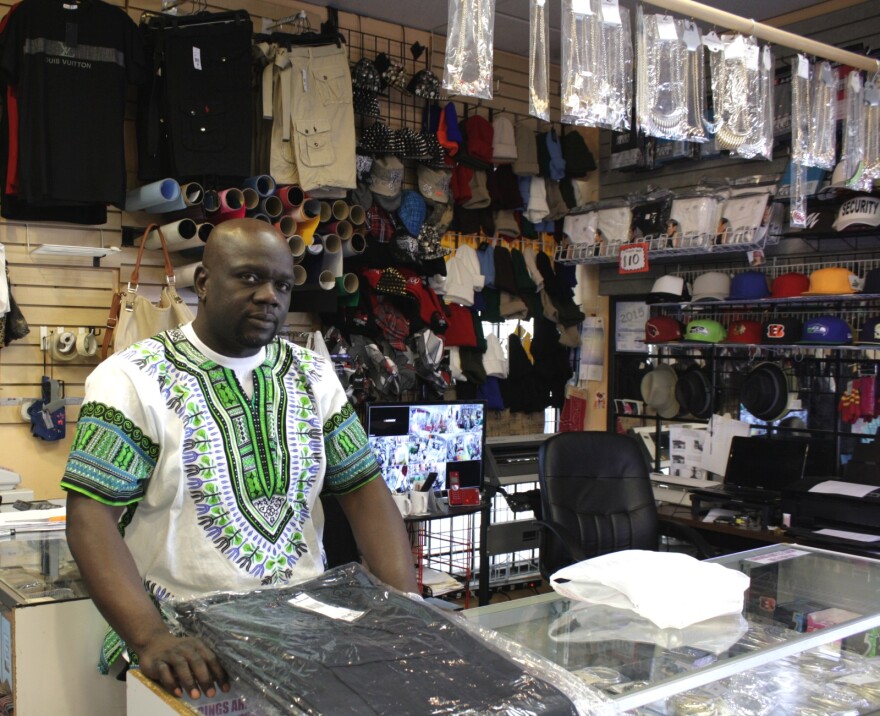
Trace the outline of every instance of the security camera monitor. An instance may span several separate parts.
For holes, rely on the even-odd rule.
[[[370,444],[377,458],[385,480],[392,492],[405,492],[413,489],[415,483],[426,481],[431,473],[437,473],[431,489],[441,494],[451,489],[481,488],[483,484],[486,429],[486,403],[479,401],[449,401],[435,403],[416,403],[368,404],[366,416],[366,430]]]

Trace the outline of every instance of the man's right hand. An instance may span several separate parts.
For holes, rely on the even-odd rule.
[[[169,692],[180,698],[186,692],[192,699],[197,699],[203,694],[209,698],[216,696],[215,682],[224,693],[229,691],[228,676],[214,652],[199,637],[178,637],[165,632],[154,637],[145,645],[137,649],[140,670],[148,677],[159,683]]]

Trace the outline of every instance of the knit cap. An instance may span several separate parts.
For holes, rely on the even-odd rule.
[[[536,287],[536,290],[541,290],[544,285],[544,279],[537,267],[536,261],[537,257],[536,251],[531,247],[526,247],[523,251],[524,260],[528,271]]]
[[[537,176],[533,176],[529,184],[529,190],[526,209],[524,216],[533,223],[543,221],[549,212],[549,208],[547,200],[546,185],[543,177]]]
[[[462,244],[457,250],[455,255],[447,261],[446,301],[460,304],[464,306],[472,306],[474,302],[474,292],[482,289],[484,280],[479,268],[479,262],[476,251],[466,244]]]
[[[559,137],[555,130],[552,129],[546,133],[545,139],[549,160],[549,164],[547,176],[551,179],[558,181],[565,177],[566,169],[566,163],[563,155],[562,148]]]
[[[508,164],[503,164],[498,166],[493,174],[494,188],[490,188],[493,202],[492,207],[497,210],[515,210],[523,208],[523,199],[520,191],[518,178],[514,173],[512,165]]]
[[[453,199],[456,204],[463,204],[471,199],[471,180],[474,173],[474,169],[463,164],[457,164],[453,170],[450,185],[452,192]]]
[[[486,119],[479,115],[473,115],[464,122],[465,150],[464,156],[460,152],[459,161],[464,161],[481,168],[490,169],[493,162],[493,141],[494,131],[492,125]]]
[[[504,246],[499,245],[494,248],[495,277],[494,282],[495,287],[509,293],[516,293],[517,287],[514,272],[512,259],[510,251]]]
[[[508,375],[508,365],[507,360],[504,355],[500,341],[496,334],[490,333],[487,337],[487,350],[483,357],[483,364],[487,375],[499,378],[506,378]]]
[[[530,276],[523,253],[520,249],[515,248],[511,250],[511,257],[517,289],[520,294],[534,293],[538,290],[535,282]]]
[[[562,153],[565,160],[565,175],[569,178],[582,178],[597,168],[594,156],[587,145],[582,135],[575,128],[564,134],[561,140]]]
[[[534,130],[524,123],[517,126],[515,130],[517,157],[513,164],[514,173],[520,176],[531,175],[538,175],[540,171],[538,161],[537,144]]]
[[[495,233],[497,236],[514,238],[520,236],[520,229],[516,219],[514,211],[508,210],[495,211],[494,217],[495,221]]]
[[[517,159],[517,151],[514,128],[510,119],[505,116],[498,116],[493,122],[493,154],[494,162],[499,164],[512,162]]]
[[[499,312],[504,319],[527,319],[529,315],[529,311],[527,306],[523,300],[516,294],[501,290],[500,293],[500,301]]]
[[[482,242],[477,250],[477,256],[479,264],[480,272],[484,278],[484,290],[488,287],[494,288],[495,282],[494,247],[490,243]]]
[[[564,218],[568,212],[568,207],[563,198],[560,189],[559,182],[551,179],[544,179],[548,209],[548,213],[543,221],[555,221]]]
[[[479,169],[475,169],[469,183],[470,194],[470,198],[462,202],[463,207],[469,209],[481,209],[490,206],[491,200],[487,185],[487,176],[486,171]]]
[[[477,343],[473,320],[469,308],[454,303],[446,305],[446,311],[448,327],[444,337],[445,342],[448,347],[459,346],[468,346],[475,347]]]
[[[457,113],[454,102],[449,102],[445,106],[441,115],[437,135],[440,144],[446,151],[449,156],[455,156],[458,152],[463,139],[458,122]]]

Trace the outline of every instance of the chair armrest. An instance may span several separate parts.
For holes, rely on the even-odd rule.
[[[698,559],[707,559],[718,555],[718,550],[712,547],[699,531],[691,526],[682,524],[660,515],[658,518],[660,534],[669,537],[675,537],[693,545],[697,552]]]

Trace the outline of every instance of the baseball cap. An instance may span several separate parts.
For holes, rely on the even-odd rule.
[[[399,206],[404,170],[403,164],[397,157],[389,155],[376,158],[372,164],[370,179],[370,187],[375,201],[382,197],[388,199],[396,198]],[[382,204],[387,211],[394,211],[398,207],[390,208]]]
[[[865,277],[862,288],[862,293],[867,294],[880,294],[880,268],[873,268],[868,271]]]
[[[738,320],[730,323],[727,329],[727,333],[726,342],[733,343],[756,344],[761,342],[762,338],[762,325],[758,321],[750,320]]]
[[[409,233],[414,236],[418,235],[426,217],[427,209],[423,197],[417,192],[411,190],[407,190],[402,193],[401,203],[397,212],[398,218]]]
[[[851,327],[843,320],[835,316],[826,315],[810,319],[805,323],[801,343],[821,343],[837,345],[851,344],[853,337]]]
[[[840,231],[852,226],[864,226],[875,227],[880,225],[880,198],[865,194],[859,194],[841,204],[833,228]]]
[[[730,293],[730,286],[731,280],[728,274],[720,272],[708,272],[702,274],[696,278],[694,282],[691,302],[718,301],[725,300]]]
[[[810,288],[801,295],[840,295],[857,293],[859,284],[858,277],[852,272],[845,268],[839,267],[829,267],[813,271],[810,276]]]
[[[857,340],[854,342],[861,344],[880,344],[880,316],[876,316],[866,319],[859,332]]]
[[[695,319],[690,321],[687,325],[684,335],[684,340],[712,343],[716,343],[724,341],[726,337],[726,331],[723,325],[717,321],[712,319]]]
[[[765,273],[758,271],[746,271],[735,275],[731,281],[728,299],[741,300],[751,300],[765,298],[770,294]]]
[[[792,344],[800,341],[803,333],[803,325],[800,320],[790,317],[776,317],[764,323],[762,329],[762,343],[775,343]]]
[[[650,344],[657,343],[681,340],[683,335],[683,328],[681,323],[675,319],[667,316],[656,316],[649,319],[645,325],[645,342]]]
[[[688,300],[688,293],[686,284],[684,278],[671,275],[665,275],[656,279],[646,300],[647,303],[676,302],[684,301]]]
[[[798,296],[809,290],[810,284],[810,280],[805,274],[797,272],[789,272],[778,276],[772,281],[771,298],[786,298]]]
[[[432,201],[445,204],[449,202],[449,190],[451,178],[451,171],[444,169],[437,169],[420,164],[417,166],[417,178],[419,190],[424,198]]]

